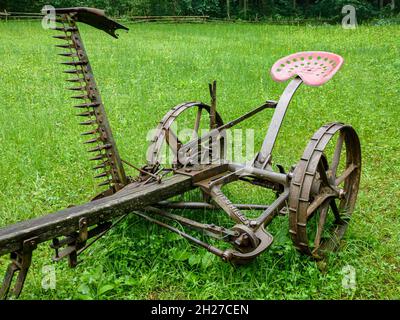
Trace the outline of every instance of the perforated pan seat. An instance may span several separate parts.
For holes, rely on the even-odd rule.
[[[304,84],[311,86],[321,86],[330,80],[341,67],[344,61],[342,57],[333,53],[317,51],[311,51],[307,52],[300,52],[290,55],[279,60],[274,64],[271,70],[271,74],[274,81],[283,82],[297,75],[303,80]]]

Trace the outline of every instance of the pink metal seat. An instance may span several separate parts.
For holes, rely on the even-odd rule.
[[[320,86],[329,81],[341,67],[344,61],[342,57],[333,53],[316,51],[310,51],[308,52],[300,52],[290,55],[279,60],[274,64],[271,70],[271,74],[274,81],[283,82],[295,76],[296,75],[300,77],[306,85],[313,86]]]

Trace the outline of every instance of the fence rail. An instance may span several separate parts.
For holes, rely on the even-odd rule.
[[[35,13],[19,12],[9,12],[5,11],[1,12],[0,10],[0,19],[6,19],[4,20],[15,19],[28,19],[26,20],[35,19],[42,19],[43,15],[44,14],[39,13]]]
[[[252,20],[241,20],[217,18],[212,17],[208,16],[126,16],[121,18],[123,20],[137,23],[146,22],[154,22],[177,23],[191,23],[212,21],[215,22],[228,22],[233,23],[237,22],[244,23],[261,23],[284,24],[292,24],[321,23],[336,23],[331,19],[288,19],[276,20],[272,19]],[[0,19],[10,19],[21,20],[42,19],[43,14],[39,13],[13,12],[0,12]]]
[[[127,18],[129,20],[137,22],[204,22],[206,21],[211,17],[207,16],[132,16]]]
[[[123,16],[116,19],[137,23],[155,22],[174,23],[193,23],[204,22],[237,23],[259,23],[281,25],[298,25],[313,24],[317,25],[322,24],[336,24],[341,22],[336,19],[326,19],[322,18],[308,19],[295,19],[297,18],[274,19],[270,18],[251,20],[216,18],[208,16]],[[14,12],[0,11],[0,20],[31,20],[42,19],[44,14],[40,13]],[[398,17],[384,19],[388,22],[399,24],[400,20]],[[370,22],[374,22],[380,19],[371,19]]]
[[[136,22],[177,22],[175,23],[184,22],[205,22],[211,17],[207,16],[130,16],[125,18],[126,20]],[[42,13],[15,12],[9,12],[5,11],[0,13],[0,19],[15,19],[19,20],[26,19],[28,20],[33,19],[42,19],[43,15]]]

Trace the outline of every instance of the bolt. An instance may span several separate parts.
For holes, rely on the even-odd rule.
[[[250,220],[250,225],[251,227],[255,227],[257,225],[257,221],[253,220],[251,222]]]

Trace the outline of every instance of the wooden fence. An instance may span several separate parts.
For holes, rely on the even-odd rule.
[[[126,20],[136,22],[156,22],[185,23],[206,22],[210,17],[208,16],[131,16],[123,18]],[[14,12],[9,12],[5,11],[0,13],[0,19],[4,19],[7,20],[12,19],[19,20],[42,19],[44,14],[38,13]]]
[[[161,22],[184,23],[205,22],[211,17],[207,16],[130,16],[132,17],[127,17],[128,20],[136,22]]]

